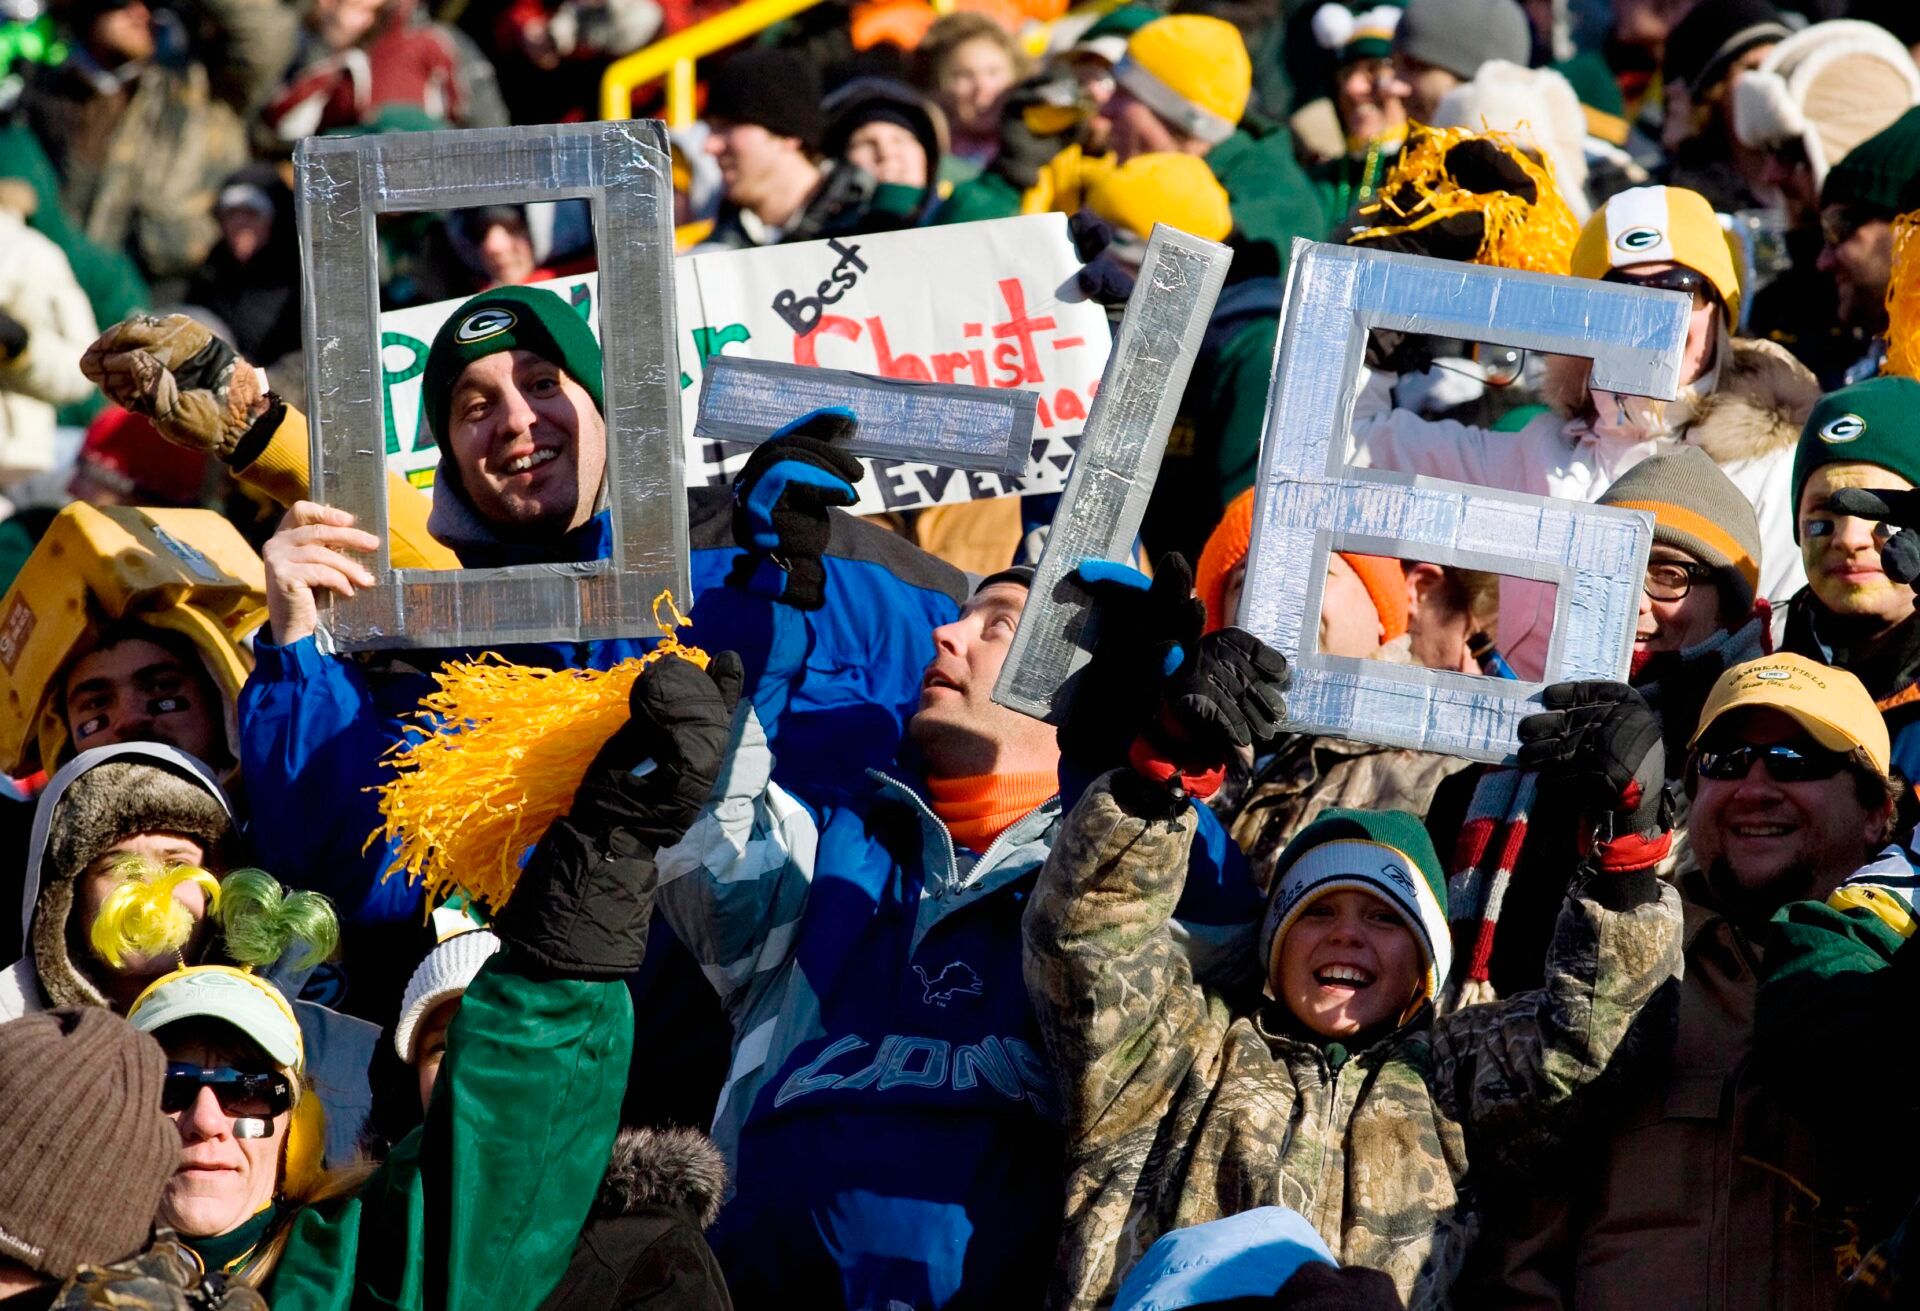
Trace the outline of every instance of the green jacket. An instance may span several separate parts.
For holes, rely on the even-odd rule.
[[[1082,1308],[1111,1300],[1122,1275],[1162,1233],[1261,1206],[1288,1205],[1308,1218],[1341,1261],[1387,1272],[1411,1309],[1442,1305],[1477,1230],[1478,1214],[1469,1180],[1470,1155],[1486,1169],[1534,1154],[1564,1134],[1581,1089],[1609,1065],[1638,1012],[1680,964],[1678,893],[1647,876],[1595,876],[1563,909],[1544,988],[1433,1020],[1429,1013],[1356,1053],[1284,1035],[1272,1009],[1247,1015],[1196,983],[1167,923],[1182,886],[1196,821],[1188,810],[1172,821],[1145,821],[1121,807],[1111,774],[1092,787],[1067,819],[1023,918],[1026,984],[1064,1101],[1069,1148],[1066,1220],[1051,1303]]]
[[[301,1213],[266,1291],[275,1311],[343,1311],[347,1308],[398,1308],[421,1311],[536,1311],[564,1272],[604,1173],[616,1133],[632,1042],[633,1012],[625,983],[536,979],[516,972],[511,945],[485,967],[467,991],[449,1034],[448,1050],[425,1125],[398,1143],[389,1159],[360,1193],[335,1207],[316,1206]]]

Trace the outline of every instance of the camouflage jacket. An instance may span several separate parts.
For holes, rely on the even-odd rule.
[[[1413,1309],[1441,1306],[1477,1229],[1468,1155],[1534,1147],[1563,1128],[1581,1090],[1607,1066],[1641,1008],[1679,966],[1681,913],[1677,893],[1650,877],[1597,879],[1568,899],[1555,939],[1546,988],[1434,1020],[1427,1015],[1341,1062],[1336,1049],[1283,1036],[1270,1013],[1238,1014],[1225,998],[1199,988],[1167,931],[1168,915],[1181,889],[1194,820],[1148,821],[1130,814],[1115,797],[1110,774],[1069,815],[1023,918],[1027,986],[1065,1104],[1069,1149],[1065,1228],[1050,1303],[1078,1308],[1110,1303],[1123,1273],[1163,1232],[1265,1205],[1285,1205],[1305,1214],[1341,1261],[1386,1271]]]
[[[61,1288],[49,1311],[267,1311],[267,1302],[250,1286],[205,1273],[199,1260],[169,1231],[163,1230],[146,1251],[109,1266],[84,1266]]]

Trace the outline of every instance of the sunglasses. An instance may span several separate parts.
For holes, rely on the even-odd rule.
[[[164,1113],[186,1112],[197,1101],[202,1088],[211,1088],[224,1113],[231,1117],[271,1118],[291,1109],[292,1089],[289,1079],[277,1072],[246,1072],[227,1067],[205,1068],[189,1063],[169,1063],[163,1085],[161,1102]]]
[[[1669,268],[1649,273],[1636,273],[1623,269],[1613,269],[1603,276],[1603,281],[1652,289],[1672,291],[1690,295],[1700,300],[1717,299],[1717,293],[1706,277],[1697,271],[1682,265],[1675,265]]]
[[[1848,766],[1851,757],[1845,753],[1783,745],[1759,746],[1742,744],[1725,748],[1702,748],[1698,754],[1697,767],[1701,776],[1719,781],[1738,781],[1747,777],[1755,761],[1764,760],[1770,777],[1779,784],[1824,780],[1833,777]]]

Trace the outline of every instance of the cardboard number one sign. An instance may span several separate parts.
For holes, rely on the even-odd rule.
[[[1232,258],[1227,247],[1156,225],[1127,306],[1022,615],[993,695],[997,702],[1037,718],[1057,720],[1071,701],[1070,677],[1089,660],[1096,633],[1090,598],[1072,577],[1077,566],[1088,559],[1126,560],[1133,549],[1178,407]]]
[[[1239,623],[1287,656],[1293,672],[1287,700],[1291,728],[1496,762],[1512,761],[1520,718],[1537,710],[1545,682],[1625,678],[1652,531],[1648,515],[1347,465],[1348,437],[1369,329],[1395,329],[1592,359],[1594,389],[1670,400],[1678,391],[1690,300],[1682,295],[1589,280],[1518,272],[1300,241],[1294,251],[1259,466],[1254,524]],[[1523,683],[1322,654],[1316,648],[1327,556],[1340,549],[1538,579],[1558,588],[1544,682]]]

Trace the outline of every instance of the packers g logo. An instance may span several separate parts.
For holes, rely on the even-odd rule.
[[[1644,252],[1662,243],[1666,239],[1658,229],[1643,226],[1630,229],[1620,234],[1615,240],[1615,246],[1623,252],[1634,253]]]
[[[1819,439],[1830,444],[1843,444],[1853,441],[1863,434],[1867,426],[1864,420],[1856,414],[1849,413],[1837,417],[1830,421],[1818,431]]]
[[[505,332],[516,324],[518,318],[511,311],[495,308],[489,308],[474,312],[456,329],[455,340],[463,344],[481,341]]]

